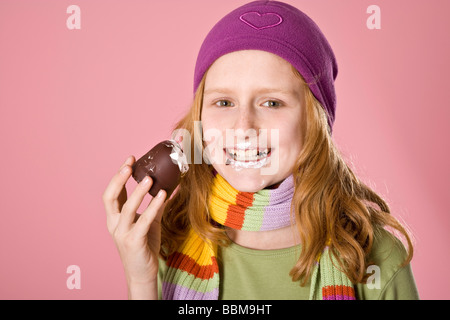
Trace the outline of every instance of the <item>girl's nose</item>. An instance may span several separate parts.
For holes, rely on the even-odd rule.
[[[257,120],[254,108],[250,106],[244,106],[240,108],[236,115],[234,126],[234,130],[240,129],[245,131],[249,129],[258,129],[257,126]]]

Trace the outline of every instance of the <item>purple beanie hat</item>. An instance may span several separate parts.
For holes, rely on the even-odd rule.
[[[215,60],[228,53],[241,50],[262,50],[278,55],[293,65],[305,79],[311,91],[324,108],[328,117],[329,133],[332,134],[332,127],[335,119],[336,97],[334,85],[338,70],[335,56],[329,43],[314,21],[298,9],[284,2],[263,0],[248,3],[234,10],[221,19],[210,31],[203,42],[198,55],[194,73],[194,95],[205,73]]]

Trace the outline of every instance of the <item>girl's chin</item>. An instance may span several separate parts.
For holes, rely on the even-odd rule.
[[[262,176],[261,173],[261,168],[244,168],[236,166],[222,164],[222,165],[217,166],[219,170],[216,169],[217,171],[222,172],[227,175],[230,175],[234,177],[245,176],[247,180],[250,176],[258,177]]]
[[[219,167],[215,168],[224,179],[234,188],[242,192],[256,192],[268,187],[272,184],[268,182],[271,181],[273,177],[261,175],[260,169],[242,169],[241,171],[237,171],[226,165],[222,165]]]

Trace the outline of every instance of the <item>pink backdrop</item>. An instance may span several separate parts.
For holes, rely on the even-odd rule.
[[[247,1],[215,1],[207,0],[173,1],[61,1],[22,1],[0,0],[0,130],[1,154],[0,293],[0,299],[123,299],[127,297],[125,280],[119,256],[107,231],[101,196],[111,177],[130,153],[139,157],[157,142],[170,137],[170,129],[191,104],[194,65],[199,48],[209,29],[225,14]],[[305,12],[318,23],[333,47],[339,64],[339,73],[336,85],[338,100],[334,139],[362,179],[387,199],[395,216],[406,221],[416,238],[416,252],[412,263],[421,299],[450,298],[449,249],[449,206],[448,132],[450,93],[448,75],[450,71],[449,0],[370,0],[285,0]],[[374,3],[381,8],[381,30],[368,30],[366,8]],[[81,10],[81,29],[69,30],[66,25],[68,5],[77,4]],[[70,275],[66,271],[69,265],[78,265],[81,271],[81,288],[70,290],[65,283]],[[136,182],[130,181],[127,188],[134,188]]]

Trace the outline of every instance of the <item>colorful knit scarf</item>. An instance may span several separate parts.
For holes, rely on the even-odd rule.
[[[293,174],[288,177],[275,189],[263,189],[257,192],[241,192],[235,189],[219,174],[215,172],[212,192],[209,201],[209,211],[212,219],[221,225],[240,230],[254,231],[271,230],[282,228],[290,225],[292,218],[290,211],[294,190]],[[164,300],[217,300],[219,296],[219,269],[217,261],[217,246],[209,242],[204,241],[191,228],[186,239],[177,251],[169,256],[166,262],[168,268],[162,282],[162,295]],[[336,268],[338,264],[331,255],[327,246],[323,252],[318,258],[312,276],[310,295],[310,299],[337,300],[355,300],[353,285],[345,275]]]

